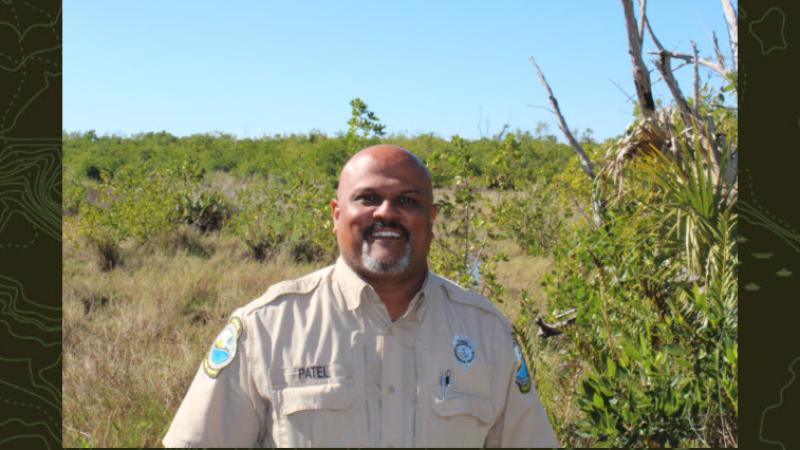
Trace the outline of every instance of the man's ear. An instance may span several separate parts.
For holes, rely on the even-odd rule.
[[[333,232],[336,233],[337,229],[337,224],[339,219],[340,211],[338,203],[336,198],[333,198],[330,203],[331,207],[332,218],[333,224]]]
[[[435,221],[436,218],[438,213],[438,205],[434,203],[434,204],[431,205],[431,222]]]

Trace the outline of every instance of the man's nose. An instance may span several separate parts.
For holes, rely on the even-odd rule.
[[[380,205],[375,210],[373,214],[375,218],[382,219],[393,219],[398,218],[399,214],[395,205],[392,201],[388,199],[384,199]]]

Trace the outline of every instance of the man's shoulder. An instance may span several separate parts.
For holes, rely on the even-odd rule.
[[[236,311],[235,315],[244,316],[252,312],[274,303],[278,300],[288,296],[297,297],[310,296],[317,288],[322,280],[326,278],[332,270],[334,266],[328,266],[298,278],[279,282],[272,285],[262,295]]]
[[[508,319],[504,315],[493,303],[483,296],[476,292],[465,288],[453,281],[436,274],[431,274],[437,278],[443,287],[448,299],[453,302],[461,305],[465,305],[476,309],[488,316],[493,318],[498,319],[506,325],[510,326]]]

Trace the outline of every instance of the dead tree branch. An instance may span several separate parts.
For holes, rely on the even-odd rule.
[[[631,103],[635,104],[636,102],[634,98],[629,94],[618,84],[612,80],[608,80],[613,84],[626,96]]]
[[[578,155],[580,159],[582,168],[590,179],[590,181],[594,181],[595,177],[592,162],[569,128],[564,117],[561,112],[557,101],[548,82],[546,80],[545,76],[533,57],[531,57],[530,62],[535,67],[539,79],[546,91],[554,113],[558,121],[558,125],[572,147]],[[602,224],[600,212],[601,209],[600,202],[593,193],[592,203],[594,224],[598,227]]]
[[[714,135],[709,131],[714,128],[713,123],[702,119],[699,114],[691,110],[677,81],[674,77],[671,62],[674,53],[666,50],[655,35],[647,18],[645,18],[645,25],[658,50],[658,58],[654,61],[655,67],[659,70],[673,97],[683,120],[685,126],[694,128],[703,143],[706,150],[709,162],[713,165],[715,177],[719,174],[720,159]],[[697,64],[702,63],[697,56],[697,46],[692,41],[695,57],[687,56],[689,60],[695,62],[695,100],[699,105],[699,81],[697,71]],[[702,130],[705,124],[706,129]],[[724,70],[720,73],[724,75]]]
[[[725,15],[733,61],[732,66],[733,70],[736,71],[738,66],[738,20],[737,13],[730,0],[721,0],[721,2]]]
[[[582,167],[585,173],[593,180],[595,176],[591,161],[579,143],[570,130],[559,108],[557,100],[554,95],[548,82],[547,82],[543,73],[533,57],[531,57],[530,61],[536,69],[539,80],[545,89],[550,103],[558,121],[558,125],[564,134],[568,141],[580,158]]]
[[[652,118],[656,111],[649,74],[642,56],[642,39],[640,39],[633,7],[632,0],[621,0],[624,10],[630,54],[633,68],[633,76],[639,102],[642,112],[645,118]]]
[[[699,107],[701,99],[700,92],[700,83],[698,65],[698,51],[696,43],[693,41],[691,42],[694,56],[693,72],[694,90],[694,115],[699,118]]]
[[[720,75],[724,76],[729,72],[724,65],[717,64],[705,58],[698,58],[697,63],[712,70]],[[663,53],[675,59],[679,59],[691,64],[695,62],[694,56],[683,53],[664,50],[660,51],[652,51],[648,54],[659,55]]]
[[[718,147],[716,137],[716,130],[712,115],[708,113],[705,118],[706,120],[706,126],[709,148],[713,166],[717,172],[714,173],[719,173],[720,166],[722,158],[721,154]]]
[[[717,59],[717,63],[720,68],[727,71],[726,63],[725,62],[725,58],[721,50],[720,51],[718,40],[715,32],[712,30],[712,41],[713,49]]]
[[[638,31],[638,38],[641,46],[644,42],[644,34],[645,30],[644,29],[645,25],[644,21],[646,16],[646,12],[647,0],[639,0],[640,16],[640,21]]]
[[[562,330],[565,326],[576,323],[576,317],[571,317],[551,324],[551,323],[546,322],[539,316],[535,321],[535,322],[539,328],[537,335],[542,338],[546,338],[557,335],[564,333]]]
[[[674,99],[685,125],[688,126],[695,126],[694,116],[673,74],[671,67],[671,60],[668,54],[662,52],[659,58],[655,59],[654,64],[661,73],[663,78],[669,89]]]

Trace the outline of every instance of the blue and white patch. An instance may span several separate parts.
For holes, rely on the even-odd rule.
[[[515,381],[521,393],[527,393],[531,390],[532,382],[523,353],[515,337],[513,339],[513,346],[517,362],[517,367]]]
[[[216,378],[222,369],[226,367],[232,362],[235,357],[237,352],[238,340],[242,333],[243,329],[243,325],[241,321],[238,317],[232,317],[230,321],[215,339],[206,357],[203,362],[203,368],[207,375],[212,378]]]
[[[457,335],[453,339],[453,347],[454,355],[456,360],[464,371],[468,371],[475,361],[476,353],[476,348],[473,340],[467,336]]]

